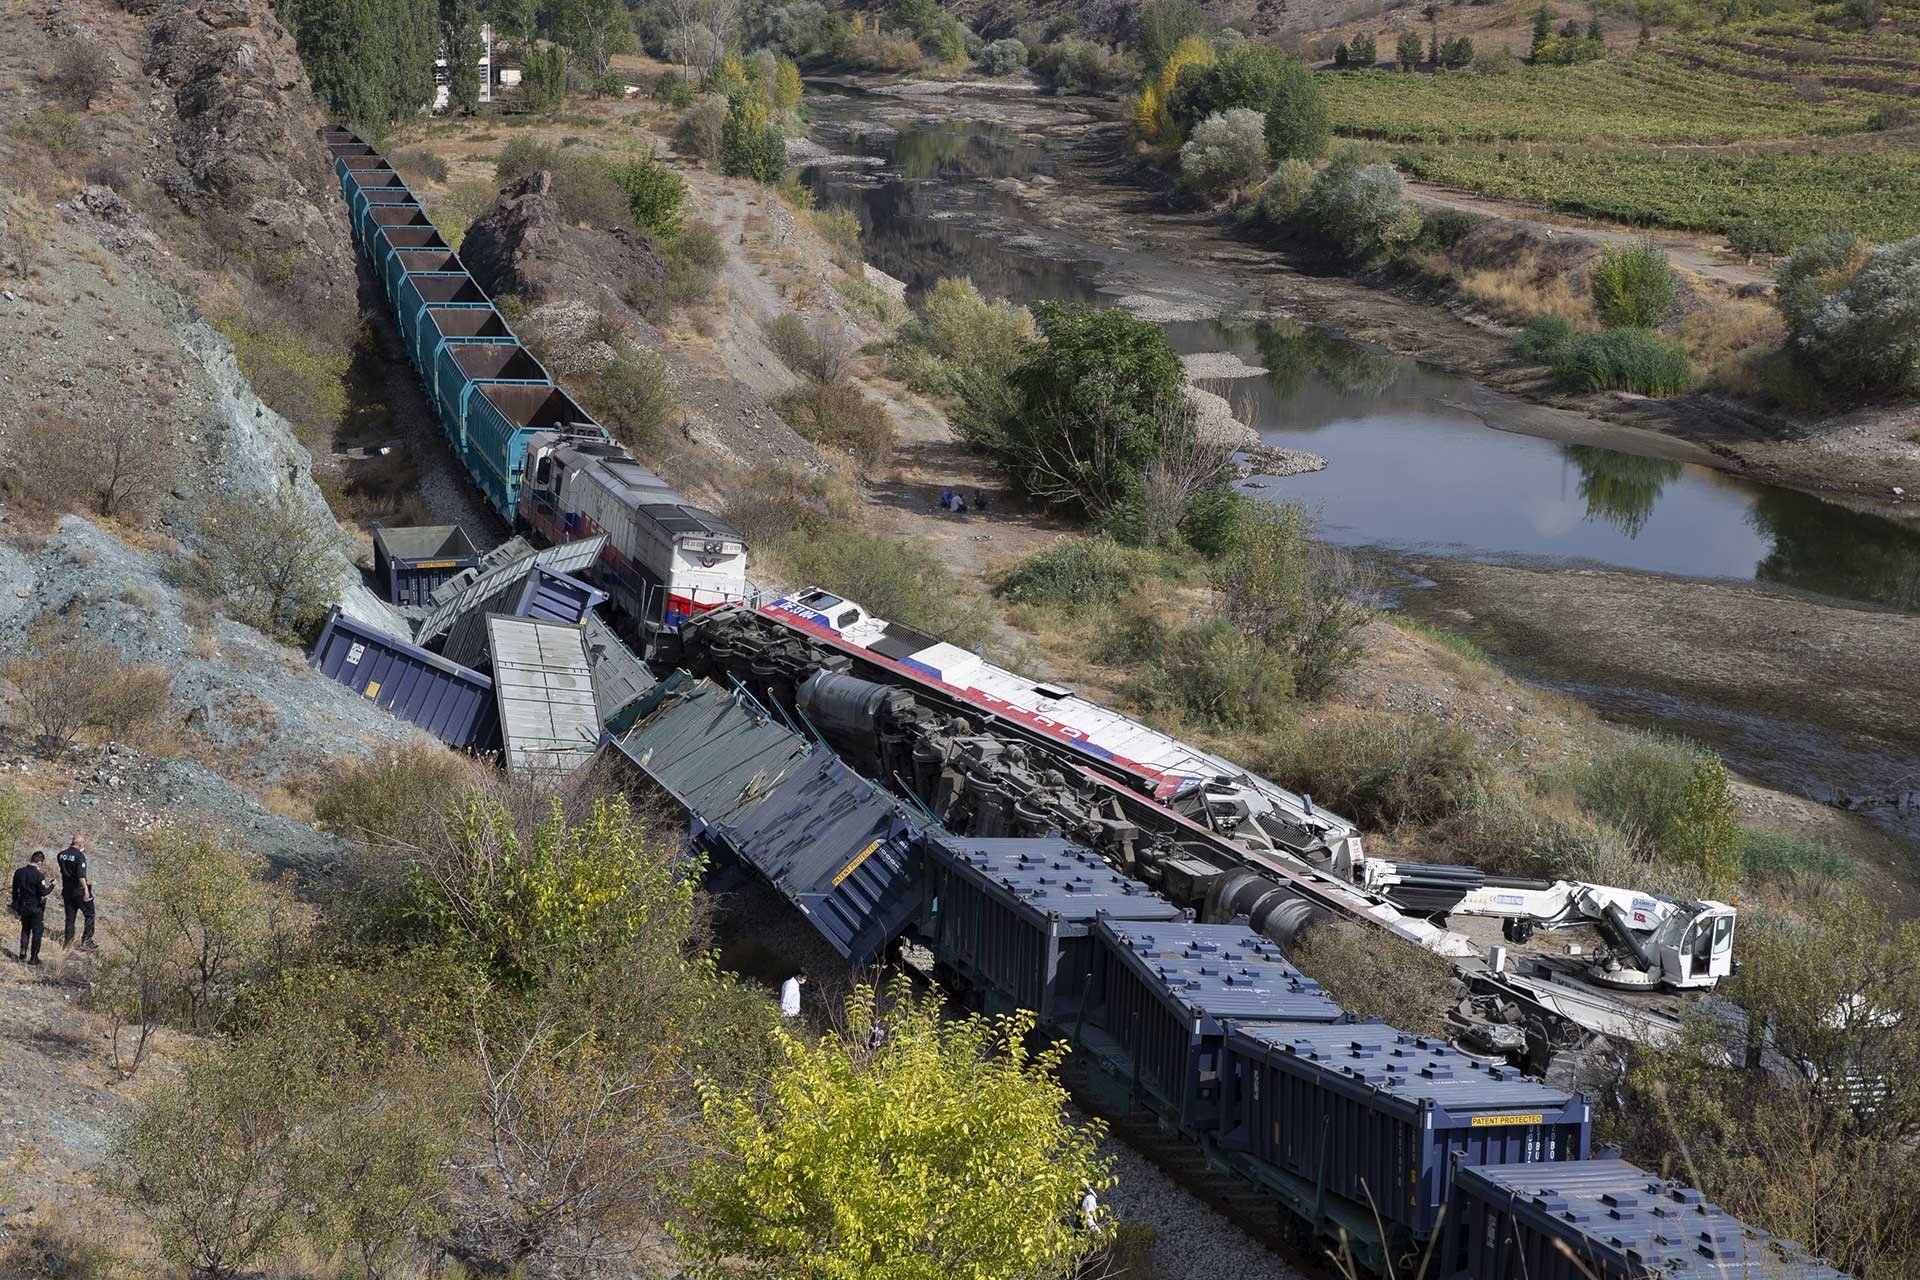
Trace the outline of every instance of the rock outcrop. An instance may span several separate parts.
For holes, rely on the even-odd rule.
[[[619,228],[597,228],[567,224],[561,215],[548,172],[540,170],[505,188],[494,207],[470,225],[460,248],[461,260],[483,288],[493,295],[512,294],[530,303],[565,300],[621,310],[629,285],[639,279],[662,279],[666,267],[654,244],[646,235]]]

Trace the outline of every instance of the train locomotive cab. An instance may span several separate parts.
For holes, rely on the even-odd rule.
[[[743,536],[716,516],[684,501],[671,487],[615,444],[541,436],[529,445],[519,513],[523,521],[550,542],[562,543],[605,532],[609,541],[591,576],[647,647],[694,615],[746,597],[746,548]]]

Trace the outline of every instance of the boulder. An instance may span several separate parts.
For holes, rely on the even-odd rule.
[[[621,228],[601,228],[571,225],[562,220],[552,189],[552,175],[544,170],[526,176],[502,191],[494,207],[470,225],[460,247],[461,260],[483,289],[494,295],[511,294],[530,302],[569,301],[621,310],[629,285],[637,279],[662,279],[666,266],[653,241],[645,234]]]

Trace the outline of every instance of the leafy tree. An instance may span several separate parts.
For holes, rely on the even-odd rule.
[[[1357,660],[1362,652],[1360,633],[1372,613],[1354,598],[1360,593],[1356,569],[1348,556],[1314,541],[1312,521],[1302,504],[1262,504],[1244,521],[1236,547],[1222,559],[1214,573],[1214,587],[1226,617],[1242,630],[1286,656],[1292,667],[1293,682],[1303,696],[1316,697]]]
[[[1401,34],[1396,45],[1396,61],[1403,72],[1409,72],[1415,69],[1420,63],[1422,49],[1420,39],[1416,32],[1409,30]]]
[[[1344,40],[1336,46],[1333,57],[1333,64],[1336,69],[1344,70],[1350,66],[1350,57],[1348,45]]]
[[[656,237],[669,238],[678,233],[682,225],[680,209],[686,193],[686,183],[666,164],[650,155],[630,160],[616,167],[616,177],[627,198],[634,223]]]
[[[1134,24],[1132,42],[1145,71],[1151,75],[1161,71],[1181,44],[1192,37],[1206,37],[1213,29],[1214,23],[1194,0],[1152,0],[1139,11]]]
[[[333,114],[379,134],[391,125],[428,107],[434,96],[434,63],[442,38],[440,0],[281,0],[275,10],[293,35],[315,91]]]
[[[1661,845],[1663,854],[1678,863],[1698,869],[1709,886],[1721,891],[1733,885],[1741,865],[1741,838],[1737,804],[1731,792],[1727,770],[1717,754],[1703,751],[1696,757],[1686,792]]]
[[[742,93],[733,98],[722,132],[721,171],[729,176],[748,177],[769,185],[779,181],[785,167],[785,142],[783,132],[771,120],[765,103],[754,94]]]
[[[421,914],[441,935],[456,941],[504,981],[527,986],[540,974],[582,970],[591,960],[611,952],[629,954],[647,938],[682,940],[692,934],[695,868],[677,867],[667,853],[648,844],[645,827],[623,797],[596,803],[585,821],[570,825],[557,799],[524,839],[509,810],[499,803],[471,794],[462,805],[447,845],[420,859],[412,876]]]
[[[1855,236],[1824,236],[1798,249],[1781,268],[1779,298],[1795,351],[1827,382],[1846,391],[1872,393],[1920,391],[1920,237],[1868,250]]]
[[[681,154],[707,163],[719,159],[722,149],[725,125],[729,115],[729,102],[718,94],[704,94],[694,101],[675,125],[672,137],[674,149]]]
[[[771,92],[772,107],[784,116],[797,110],[804,93],[804,84],[798,67],[791,59],[782,57],[777,62]]]
[[[475,0],[439,0],[442,46],[447,62],[449,104],[463,113],[470,114],[476,110],[480,102],[481,91],[479,62],[480,52],[480,23]]]
[[[1440,50],[1440,60],[1447,68],[1456,69],[1467,67],[1473,63],[1475,54],[1473,43],[1469,37],[1461,35],[1451,37],[1442,44]]]
[[[564,105],[567,85],[567,63],[565,51],[556,44],[541,48],[530,48],[523,53],[523,70],[520,100],[531,113],[550,114],[557,111]]]
[[[1437,21],[1430,21],[1430,31],[1427,57],[1427,61],[1437,69],[1441,64],[1441,47],[1437,29]]]
[[[1611,327],[1655,328],[1670,314],[1677,295],[1678,281],[1665,252],[1649,238],[1627,245],[1606,246],[1588,272],[1593,305],[1604,326]]]
[[[1362,33],[1353,37],[1350,43],[1350,64],[1356,69],[1371,69],[1377,64],[1377,45],[1373,33]]]
[[[316,621],[336,599],[345,571],[341,534],[325,505],[308,505],[289,489],[283,489],[264,507],[238,497],[217,499],[201,529],[201,550],[179,570],[182,581],[220,601],[235,617],[269,634],[287,638]]]
[[[1231,50],[1210,66],[1196,68],[1190,83],[1177,84],[1172,105],[1173,113],[1183,126],[1190,127],[1209,116],[1241,107],[1264,113],[1271,107],[1282,82],[1298,59],[1270,44],[1248,41]]]
[[[606,75],[611,57],[632,48],[633,38],[631,19],[625,0],[557,0],[552,15],[557,38],[570,49],[596,80]]]
[[[1270,160],[1276,163],[1286,159],[1314,160],[1324,151],[1330,131],[1330,117],[1324,97],[1309,68],[1301,60],[1289,58],[1274,68],[1274,85],[1266,111],[1265,133]]]
[[[1531,42],[1531,52],[1537,58],[1543,46],[1552,34],[1552,11],[1546,3],[1542,3],[1535,13],[1532,27]]]
[[[1098,1244],[1072,1223],[1072,1209],[1084,1187],[1106,1188],[1110,1164],[1096,1153],[1098,1127],[1070,1123],[1056,1074],[1064,1050],[1058,1043],[1033,1054],[1026,1045],[1033,1016],[946,1018],[902,981],[889,989],[885,1010],[871,988],[858,986],[846,1001],[845,1032],[811,1043],[782,1029],[776,1033],[779,1054],[764,1104],[752,1093],[702,1088],[704,1108],[720,1151],[688,1184],[685,1225],[675,1229],[692,1256],[719,1274],[738,1259],[798,1280],[996,1280],[1010,1276],[1067,1276]],[[886,1028],[878,1048],[870,1046],[875,1024]]]
[[[996,448],[1021,490],[1041,501],[1100,516],[1138,492],[1145,469],[1158,450],[1160,418],[1180,406],[1186,379],[1163,329],[1117,308],[1095,308],[1044,301],[1031,308],[1045,342],[1008,380],[1014,409],[987,443]]]
[[[293,1039],[259,1036],[226,1049],[205,1048],[190,1057],[178,1080],[155,1091],[114,1136],[100,1180],[108,1192],[140,1209],[155,1231],[163,1258],[200,1276],[221,1280],[244,1273],[300,1232],[302,1207],[317,1196],[319,1147],[314,1130],[302,1121],[325,1091],[325,1075],[309,1047]]]
[[[1187,187],[1214,196],[1237,190],[1257,180],[1267,168],[1267,148],[1261,114],[1245,108],[1237,108],[1208,117],[1199,124],[1181,150],[1181,180]]]

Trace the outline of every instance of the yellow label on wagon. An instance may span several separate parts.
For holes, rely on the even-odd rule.
[[[860,865],[879,848],[882,841],[877,838],[848,863],[833,879],[832,886],[837,887]]]
[[[1540,1124],[1544,1122],[1544,1115],[1537,1114],[1486,1115],[1471,1117],[1470,1127],[1491,1127]]]

